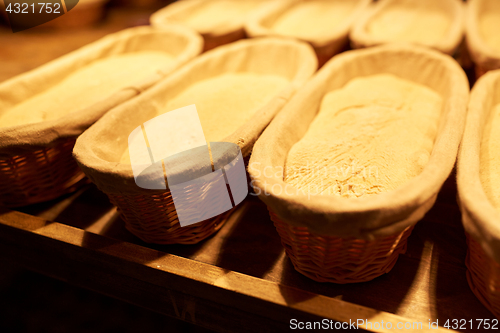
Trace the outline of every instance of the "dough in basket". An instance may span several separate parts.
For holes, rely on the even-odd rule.
[[[175,58],[167,53],[156,51],[142,51],[107,57],[93,62],[73,72],[57,84],[30,98],[0,113],[0,127],[6,127],[57,119],[69,113],[82,110],[89,107],[123,88],[127,87],[146,79],[162,69],[167,69],[173,62]]]
[[[356,6],[356,1],[328,0],[315,0],[311,1],[303,1],[299,2],[280,15],[273,24],[271,29],[281,35],[297,37],[307,40],[323,34],[327,34],[335,30],[354,10]]]
[[[361,197],[395,189],[419,174],[428,162],[435,138],[442,106],[442,97],[427,87],[386,74],[381,74],[353,79],[341,89],[332,91],[324,96],[318,113],[305,135],[290,149],[285,166],[285,181],[307,193],[337,195],[344,197]]]
[[[167,103],[160,114],[186,106],[195,104],[198,112],[206,140],[211,141],[221,141],[247,122],[257,110],[264,106],[290,82],[286,78],[275,75],[265,75],[250,73],[228,73],[197,82],[187,88]],[[120,162],[130,164],[130,159],[128,148],[122,155]]]
[[[240,18],[242,22],[244,21],[246,16],[264,2],[257,0],[211,0],[202,2],[201,1],[200,5],[183,19],[178,19],[178,21],[201,33],[209,33],[218,28],[226,26],[235,20],[235,18]]]
[[[449,16],[439,5],[436,0],[399,0],[387,7],[370,20],[367,25],[367,33],[378,39],[385,41],[400,42],[409,42],[427,45],[434,44],[443,38],[451,27],[452,22]]]

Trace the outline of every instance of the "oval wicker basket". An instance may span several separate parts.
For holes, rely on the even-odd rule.
[[[431,5],[438,7],[443,14],[448,16],[451,22],[450,27],[445,35],[438,41],[421,44],[430,47],[446,54],[453,55],[458,49],[463,39],[464,31],[464,6],[461,0],[442,0],[438,1],[432,0],[380,0],[369,10],[365,11],[364,15],[354,24],[350,34],[350,38],[354,47],[359,48],[368,47],[395,42],[397,42],[388,38],[375,37],[367,31],[368,25],[378,16],[388,10],[396,8],[401,10],[406,8],[409,13],[415,10],[410,6],[427,1]]]
[[[139,125],[157,116],[160,108],[192,85],[226,73],[243,72],[262,74],[272,74],[287,78],[290,83],[274,96],[245,123],[223,141],[238,144],[244,158],[249,155],[254,143],[260,134],[296,91],[314,72],[317,66],[313,50],[307,44],[290,40],[268,39],[254,39],[241,41],[217,48],[200,56],[154,87],[137,98],[114,109],[78,138],[74,151],[74,156],[85,173],[110,199],[119,209],[129,231],[147,242],[164,244],[177,243],[189,244],[198,242],[217,231],[225,220],[223,215],[190,226],[180,227],[170,191],[143,189],[136,184],[131,166],[119,163],[121,155],[127,148],[127,137]]]
[[[406,240],[413,226],[432,206],[442,185],[452,171],[463,129],[469,88],[465,73],[451,57],[426,48],[406,45],[387,45],[361,50],[349,51],[333,58],[293,98],[267,128],[255,145],[249,164],[249,171],[255,191],[268,207],[287,253],[296,269],[314,280],[341,283],[368,281],[390,270],[399,254],[406,249]],[[309,125],[314,119],[324,95],[343,86],[353,78],[386,73],[428,86],[443,97],[443,110],[437,135],[429,162],[419,175],[397,189],[366,198],[348,199],[333,195],[323,195],[305,194],[290,184],[285,183],[279,171],[284,169],[289,150],[305,133]]]
[[[348,44],[348,36],[352,25],[364,11],[372,0],[353,0],[355,4],[351,13],[336,29],[322,32],[317,34],[313,37],[307,39],[301,38],[297,38],[311,44],[315,50],[318,58],[318,62],[320,67],[334,55],[342,51]],[[290,36],[283,36],[273,31],[272,28],[273,23],[282,15],[295,6],[305,1],[303,0],[286,0],[282,1],[276,1],[265,8],[252,15],[245,25],[245,29],[249,37],[276,36],[290,38]],[[337,2],[341,3],[345,0],[322,0],[324,1]],[[314,17],[310,17],[311,24],[314,24]]]
[[[67,114],[57,119],[30,124],[6,127],[0,127],[0,205],[15,207],[53,199],[63,194],[73,191],[84,177],[71,155],[73,144],[79,135],[110,109],[134,97],[153,85],[166,75],[201,52],[202,44],[201,37],[189,29],[179,26],[173,26],[168,30],[159,31],[146,27],[134,28],[115,33],[27,73],[6,81],[0,84],[0,113],[18,103],[44,91],[45,87],[55,84],[67,77],[69,73],[85,66],[93,61],[113,55],[143,50],[155,50],[164,51],[176,56],[177,60],[146,80],[120,90],[88,108]]]
[[[466,262],[468,268],[467,275],[469,284],[474,293],[488,309],[500,318],[500,212],[493,205],[488,198],[481,182],[480,175],[480,149],[485,125],[489,120],[492,108],[500,103],[499,93],[500,89],[500,70],[494,70],[486,74],[478,80],[472,90],[465,130],[458,161],[457,176],[459,195],[459,199],[462,215],[462,219],[467,236],[468,250]]]
[[[489,70],[500,69],[500,52],[493,49],[484,39],[480,31],[479,23],[484,12],[497,11],[500,15],[500,7],[497,0],[468,0],[466,8],[466,40],[469,53],[475,66],[476,79],[480,77]]]
[[[173,23],[186,25],[195,30],[203,36],[204,40],[204,51],[210,50],[218,46],[230,43],[246,37],[243,26],[250,15],[268,2],[267,0],[181,0],[171,4],[153,13],[150,19],[151,25],[160,29]],[[218,16],[214,15],[212,24],[202,28],[189,23],[190,16],[195,15],[199,12],[207,9],[207,7],[219,8],[218,11],[223,11],[228,1],[230,1],[234,4],[251,3],[255,3],[255,8],[251,7],[246,15],[236,15],[227,20],[221,20]]]
[[[407,228],[401,233],[383,237],[373,240],[366,240],[353,237],[344,238],[333,236],[325,236],[319,233],[312,232],[306,227],[294,226],[282,220],[270,210],[270,215],[280,237],[282,243],[296,270],[306,276],[318,282],[332,282],[340,284],[368,281],[391,270],[395,264],[400,253],[405,253],[407,245],[407,239],[413,230],[413,226]]]

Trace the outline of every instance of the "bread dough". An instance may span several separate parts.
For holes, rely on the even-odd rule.
[[[488,198],[497,209],[500,209],[500,129],[500,103],[492,109],[489,119],[486,123],[483,134],[480,153],[480,178],[485,192]]]
[[[483,12],[480,16],[478,21],[479,25],[480,33],[483,37],[486,43],[497,52],[500,52],[500,1],[489,1],[488,6]]]
[[[397,2],[387,7],[369,21],[366,27],[366,32],[377,39],[389,42],[408,42],[426,45],[434,44],[443,39],[451,26],[451,20],[448,14],[441,8],[436,0],[398,0]]]
[[[179,20],[184,24],[201,33],[207,33],[211,32],[217,28],[225,26],[230,24],[236,20],[239,20],[243,24],[248,14],[262,4],[262,1],[246,0],[211,0],[200,3],[200,6],[190,13],[183,20]]]
[[[198,82],[190,86],[168,102],[162,110],[166,112],[190,105],[195,104],[199,115],[206,141],[221,141],[247,122],[255,112],[268,103],[272,98],[290,83],[286,78],[275,75],[264,75],[249,73],[228,73]],[[130,164],[128,148],[121,156],[120,162]]]
[[[357,2],[352,0],[345,1],[333,0],[316,0],[312,1],[301,1],[290,8],[277,18],[270,29],[281,35],[291,36],[307,40],[318,36],[330,33],[336,29],[343,21],[347,19],[354,10]]]
[[[155,51],[144,51],[142,52],[130,53],[108,57],[94,62],[72,73],[57,84],[25,101],[20,103],[0,114],[0,126],[5,127],[57,119],[69,113],[85,109],[125,87],[130,86],[147,78],[162,69],[166,69],[171,66],[175,58],[167,53]]]
[[[432,150],[442,106],[442,98],[434,91],[424,86],[386,74],[351,79],[342,89],[329,92],[324,96],[318,114],[303,137],[291,149],[286,160],[284,180],[307,193],[337,195],[348,198],[372,195],[395,189],[420,173],[428,162]]]

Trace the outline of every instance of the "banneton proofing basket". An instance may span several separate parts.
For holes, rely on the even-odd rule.
[[[120,90],[88,108],[71,113],[54,120],[16,126],[0,127],[0,205],[16,207],[52,199],[76,189],[84,176],[72,157],[72,148],[77,137],[85,130],[110,109],[134,97],[150,87],[172,71],[200,53],[202,48],[202,38],[194,32],[182,26],[171,26],[170,28],[160,31],[147,27],[132,28],[105,37],[100,40],[46,64],[34,70],[6,81],[0,84],[0,112],[22,101],[42,92],[49,87],[59,82],[75,71],[94,61],[114,55],[145,50],[161,50],[176,56],[177,60],[146,80]]]
[[[400,254],[406,250],[406,240],[414,226],[432,206],[442,185],[452,170],[464,125],[469,89],[465,73],[451,57],[426,48],[407,45],[388,45],[359,50],[349,51],[334,57],[299,91],[267,128],[254,146],[248,169],[255,191],[266,204],[288,255],[297,271],[319,282],[349,283],[367,281],[391,270]],[[283,173],[289,150],[306,132],[317,113],[323,97],[329,92],[341,88],[353,78],[388,73],[432,88],[443,97],[443,108],[437,135],[429,161],[422,173],[397,189],[366,198],[347,199],[332,195],[308,195],[283,180]]]
[[[466,7],[466,39],[468,50],[475,66],[476,78],[478,78],[489,70],[500,69],[500,53],[487,44],[482,35],[478,24],[483,13],[493,10],[490,7],[497,1],[493,0],[468,0]]]
[[[464,6],[461,0],[441,0],[437,1],[433,0],[380,0],[363,14],[361,18],[354,24],[350,34],[351,44],[356,48],[361,48],[374,46],[394,42],[389,39],[378,38],[368,33],[367,28],[371,21],[378,16],[388,10],[397,8],[402,9],[406,8],[412,3],[420,3],[426,1],[440,7],[443,13],[449,16],[451,23],[448,32],[439,41],[426,43],[424,46],[430,47],[446,54],[453,55],[459,48],[464,36]],[[408,8],[409,12],[413,9]]]
[[[342,51],[347,46],[349,32],[352,26],[365,10],[372,0],[347,0],[356,2],[354,9],[350,15],[334,30],[330,31],[326,31],[311,38],[303,41],[310,43],[314,48],[318,58],[318,62],[320,67],[334,55]],[[259,9],[259,11],[250,17],[245,26],[248,37],[275,36],[290,38],[290,36],[283,36],[273,31],[272,28],[273,23],[284,13],[296,5],[307,0],[284,0],[277,1],[264,8]],[[346,0],[324,0],[322,1],[345,2]],[[310,24],[314,24],[313,20]]]
[[[274,96],[245,123],[223,141],[237,144],[241,150],[243,158],[248,157],[256,140],[264,129],[297,90],[316,70],[317,64],[313,49],[307,44],[291,40],[269,39],[242,40],[210,51],[195,59],[163,81],[137,98],[114,109],[97,122],[78,139],[74,151],[74,156],[84,172],[109,198],[111,202],[117,206],[126,224],[127,229],[146,242],[165,244],[174,243],[190,244],[199,242],[219,229],[226,220],[226,216],[219,216],[185,227],[180,226],[170,190],[147,190],[136,185],[131,165],[119,164],[122,152],[127,148],[127,137],[136,127],[163,112],[162,106],[190,86],[203,80],[233,72],[243,72],[278,75],[287,78],[290,82],[285,88]]]
[[[485,126],[495,105],[500,104],[500,70],[495,70],[487,73],[477,81],[472,90],[466,126],[459,155],[457,174],[459,198],[463,223],[467,237],[468,249],[466,261],[467,269],[467,279],[472,290],[482,303],[500,319],[500,213],[489,200],[485,192],[480,179],[480,148]]]
[[[208,27],[204,29],[199,29],[189,25],[186,21],[192,15],[204,10],[209,6],[219,6],[224,9],[225,2],[231,1],[235,3],[252,2],[256,3],[255,10],[263,6],[267,5],[268,0],[180,0],[169,5],[159,10],[150,17],[151,25],[157,28],[161,28],[172,23],[185,24],[196,30],[203,36],[205,42],[204,47],[205,51],[210,50],[218,46],[230,43],[246,37],[243,27],[245,22],[254,10],[250,11],[247,15],[233,17],[227,21],[221,21],[215,14],[213,18],[215,23],[212,27]]]

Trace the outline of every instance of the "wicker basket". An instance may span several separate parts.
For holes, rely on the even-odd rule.
[[[425,5],[426,11],[431,6],[448,16],[450,21],[450,27],[444,36],[439,40],[431,42],[422,43],[422,45],[435,49],[449,55],[453,55],[458,50],[463,39],[464,31],[464,6],[461,0],[442,0],[438,1],[432,0],[380,0],[369,10],[365,11],[364,15],[355,23],[350,33],[350,37],[353,47],[358,48],[369,47],[393,42],[397,42],[388,38],[376,37],[369,33],[367,28],[372,21],[387,10],[397,8],[401,11],[405,10],[411,12],[415,10],[413,7],[417,4]]]
[[[85,183],[84,176],[73,158],[71,154],[75,141],[74,139],[68,139],[48,147],[23,154],[22,155],[10,156],[5,159],[0,158],[0,202],[9,207],[16,207],[38,202],[50,200],[58,197],[63,194],[71,192],[77,189],[79,185]]]
[[[499,94],[500,84],[500,70],[495,70],[487,73],[477,81],[472,90],[466,126],[458,161],[457,178],[462,219],[467,236],[468,250],[466,262],[468,268],[467,276],[470,287],[481,302],[500,319],[500,213],[490,201],[487,196],[480,178],[481,167],[480,163],[481,145],[485,125],[489,120],[492,108],[500,102]]]
[[[132,233],[144,241],[149,243],[164,244],[194,244],[208,237],[220,229],[231,214],[232,210],[218,216],[199,223],[184,227],[180,226],[179,221],[171,194],[169,190],[152,194],[127,194],[107,193],[108,198],[117,208],[125,222],[126,228]]]
[[[227,44],[246,37],[243,26],[250,15],[261,7],[265,7],[267,0],[232,0],[233,4],[244,3],[254,3],[255,7],[249,8],[248,14],[239,16],[237,15],[227,20],[222,20],[216,15],[213,16],[213,24],[202,28],[191,24],[187,22],[190,16],[204,10],[208,7],[223,9],[227,4],[228,0],[182,0],[171,4],[159,10],[152,15],[150,19],[152,26],[160,29],[172,23],[180,24],[184,24],[195,30],[203,36],[204,40],[204,51],[210,50],[218,46]]]
[[[476,80],[490,70],[500,69],[500,52],[493,49],[484,39],[480,30],[479,23],[484,12],[495,11],[500,12],[500,7],[497,0],[468,0],[466,8],[466,23],[465,27],[466,31],[466,37],[467,47],[475,67]]]
[[[255,141],[276,114],[298,89],[316,70],[317,65],[313,50],[307,44],[291,40],[263,39],[239,41],[210,51],[200,56],[154,87],[137,98],[114,109],[78,138],[74,151],[74,155],[83,171],[110,199],[120,209],[128,230],[147,242],[166,244],[171,243],[193,243],[201,240],[219,229],[229,215],[218,216],[187,227],[180,226],[169,190],[150,190],[142,188],[137,185],[130,165],[119,163],[122,153],[127,147],[127,137],[139,125],[157,116],[159,107],[164,105],[194,84],[228,73],[241,72],[278,75],[287,78],[290,83],[274,96],[245,123],[223,141],[238,144],[244,159],[249,156]],[[283,58],[284,53],[289,57]]]
[[[249,164],[249,171],[255,191],[267,205],[287,253],[298,271],[315,280],[324,282],[345,283],[367,281],[387,272],[392,268],[399,254],[405,250],[407,239],[413,227],[433,205],[441,187],[453,168],[465,121],[466,108],[469,88],[465,73],[452,58],[427,48],[407,45],[386,45],[346,52],[333,58],[292,99],[267,128],[256,143]],[[314,119],[324,95],[343,86],[353,78],[382,73],[389,73],[411,81],[426,85],[441,95],[444,101],[440,124],[430,160],[421,173],[397,189],[366,198],[348,199],[332,195],[307,194],[283,180],[283,172],[288,153],[294,144],[303,136]]]
[[[407,244],[407,239],[411,233],[413,227],[409,227],[399,234],[388,236],[370,241],[354,238],[344,238],[333,236],[326,236],[312,232],[306,227],[298,227],[282,221],[277,215],[270,211],[270,216],[279,234],[286,253],[297,271],[318,282],[332,282],[340,284],[362,282],[369,281],[391,270],[395,264],[399,255],[406,252]]]
[[[0,127],[0,205],[12,207],[25,205],[52,199],[76,189],[84,176],[72,157],[72,148],[77,137],[110,109],[136,96],[153,85],[166,75],[201,52],[202,40],[200,36],[185,27],[172,26],[170,30],[157,31],[148,27],[133,28],[113,34],[27,73],[6,81],[0,85],[0,110],[6,110],[20,102],[44,91],[45,87],[49,87],[63,80],[70,73],[96,60],[122,53],[146,50],[165,51],[176,56],[176,61],[146,80],[124,88],[88,108],[67,114],[57,119],[30,124],[6,127]]]
[[[468,249],[467,253],[466,262],[467,270],[466,274],[469,285],[473,292],[483,305],[489,309],[496,317],[500,318],[500,264],[489,257],[484,251],[479,243],[473,239],[466,233]]]
[[[336,29],[329,31],[324,31],[308,39],[298,38],[309,43],[313,46],[318,58],[319,68],[334,55],[344,50],[348,45],[348,36],[352,25],[363,12],[372,0],[352,0],[355,4],[351,13]],[[295,6],[299,4],[305,0],[287,0],[283,1],[276,1],[268,6],[260,10],[246,22],[245,29],[249,37],[274,36],[284,37],[273,31],[272,28],[273,23],[282,15]],[[344,2],[341,0],[323,0],[333,2]],[[314,24],[314,17],[310,17],[311,24]]]

